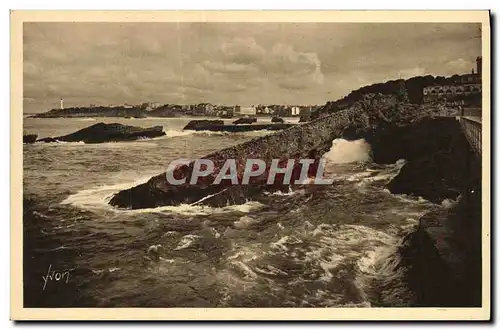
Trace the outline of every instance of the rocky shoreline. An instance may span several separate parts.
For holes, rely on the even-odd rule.
[[[253,124],[257,121],[256,118],[241,118],[228,125],[221,120],[193,120],[188,123],[182,130],[208,131],[223,132],[237,133],[255,131],[263,130],[276,131],[286,129],[294,126],[297,124],[286,124],[282,121],[281,123],[261,124]]]
[[[216,170],[221,168],[227,159],[235,159],[238,168],[243,169],[247,159],[262,159],[269,165],[272,159],[294,159],[307,158],[312,151],[318,158],[330,149],[332,141],[337,138],[354,139],[371,137],[368,142],[375,142],[380,133],[384,130],[384,126],[402,127],[424,119],[429,115],[421,107],[402,103],[395,96],[369,95],[346,110],[303,124],[291,127],[274,134],[257,138],[242,144],[216,152],[202,158],[213,160]],[[162,173],[152,178],[144,184],[118,192],[110,201],[111,205],[122,208],[147,208],[168,205],[178,205],[182,203],[193,203],[210,194],[217,194],[218,198],[208,198],[202,204],[217,206],[233,200],[233,192],[239,194],[241,189],[232,188],[230,183],[222,183],[217,185],[203,184],[183,186],[174,186],[169,184],[166,179],[166,174]],[[190,180],[194,164],[194,160],[183,171],[183,175]],[[265,186],[265,182],[252,182],[262,190]],[[209,124],[204,122],[201,128],[205,129]],[[253,197],[249,194],[247,198]],[[260,189],[251,189],[255,191]]]
[[[405,269],[404,280],[415,295],[414,306],[429,307],[481,307],[481,248],[482,244],[481,161],[473,152],[460,129],[460,125],[455,118],[429,118],[408,126],[403,130],[399,127],[379,127],[384,132],[366,137],[373,147],[375,162],[390,163],[399,158],[407,160],[398,175],[391,180],[387,186],[391,193],[417,196],[445,206],[438,211],[429,212],[420,218],[416,230],[404,238],[403,243],[398,252],[401,261],[398,267]]]
[[[416,230],[407,236],[398,252],[402,260],[397,267],[405,267],[404,276],[409,288],[415,293],[417,306],[480,306],[481,299],[481,162],[471,151],[458,122],[454,117],[434,117],[431,109],[402,103],[393,97],[374,95],[356,103],[348,109],[274,134],[254,139],[243,144],[208,155],[204,158],[213,160],[219,166],[228,158],[237,159],[239,164],[250,158],[270,159],[274,158],[287,159],[306,156],[311,150],[316,150],[320,156],[330,148],[333,139],[340,138],[351,140],[363,138],[371,145],[374,163],[387,164],[403,159],[407,162],[387,186],[391,193],[418,196],[435,203],[454,205],[437,212],[429,213],[422,217]],[[143,184],[117,193],[109,203],[114,206],[133,209],[200,202],[209,205],[218,206],[230,203],[243,203],[266,188],[261,182],[246,186],[214,185],[169,186],[163,173]],[[189,181],[193,163],[185,171]],[[210,195],[215,196],[204,201],[199,200]],[[457,292],[457,286],[465,289]]]

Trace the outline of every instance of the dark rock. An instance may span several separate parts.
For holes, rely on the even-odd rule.
[[[28,135],[23,135],[23,143],[34,143],[36,140],[38,136],[37,134],[26,134]]]
[[[121,106],[111,107],[97,106],[95,107],[79,107],[60,109],[53,109],[47,112],[34,115],[30,118],[74,118],[97,117],[119,117],[144,118],[148,116],[147,111],[138,107],[128,108]]]
[[[415,294],[415,301],[412,305],[416,307],[481,307],[481,291],[482,274],[481,269],[482,260],[481,249],[482,236],[481,231],[482,224],[480,186],[475,187],[479,193],[469,198],[462,197],[450,210],[439,209],[425,214],[421,219],[417,230],[406,236],[398,252],[401,262],[398,266],[402,271],[404,280],[408,288]],[[480,173],[480,168],[476,168],[476,173]]]
[[[59,142],[56,138],[48,137],[47,138],[43,138],[36,141],[38,142],[42,142],[49,143]]]
[[[382,125],[368,135],[367,140],[371,145],[374,161],[378,163],[393,163],[400,159],[405,159],[406,163],[401,169],[399,174],[390,181],[387,187],[392,193],[419,196],[435,203],[440,203],[445,199],[455,199],[471,176],[467,174],[467,164],[474,161],[474,156],[470,155],[469,145],[465,138],[458,121],[452,117],[448,118],[429,118],[404,126],[395,126],[387,124]]]
[[[224,121],[222,120],[192,120],[182,129],[187,130],[206,130],[214,126],[219,126],[224,125]]]
[[[271,122],[276,123],[284,123],[284,120],[282,118],[276,117],[272,117]]]
[[[149,128],[143,128],[134,126],[124,125],[116,123],[108,124],[102,123],[98,123],[68,135],[51,138],[40,139],[39,142],[55,142],[59,141],[68,142],[77,142],[82,141],[86,143],[100,143],[104,142],[127,141],[136,140],[142,138],[152,138],[165,135],[165,133],[162,126],[156,126]]]
[[[294,126],[297,124],[256,124],[254,125],[210,125],[191,128],[192,130],[201,131],[213,131],[222,132],[237,133],[254,131],[263,130],[267,130],[274,131],[286,129]]]
[[[310,120],[310,116],[309,114],[307,115],[300,115],[299,122],[299,123],[306,122]]]
[[[251,124],[257,122],[257,118],[253,117],[241,117],[233,122],[233,124],[237,125],[242,124]]]

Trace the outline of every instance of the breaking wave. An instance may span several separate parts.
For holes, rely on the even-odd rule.
[[[371,160],[371,148],[369,144],[363,139],[353,141],[349,141],[342,139],[335,139],[332,143],[332,147],[323,157],[328,163],[339,164],[359,162],[367,162]]]

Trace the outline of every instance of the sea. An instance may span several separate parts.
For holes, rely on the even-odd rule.
[[[152,176],[164,172],[170,161],[180,158],[193,159],[273,132],[263,131],[235,133],[182,131],[191,118],[154,118],[136,119],[114,118],[29,118],[25,116],[23,126],[25,133],[36,133],[40,138],[67,134],[99,122],[124,124],[145,127],[163,125],[166,136],[136,141],[95,144],[75,143],[36,143],[23,145],[23,245],[24,307],[363,307],[412,306],[415,297],[403,280],[405,269],[401,267],[398,252],[404,237],[415,229],[419,218],[428,211],[447,206],[433,204],[419,197],[391,194],[385,187],[406,162],[402,159],[393,164],[383,165],[372,163],[369,143],[363,140],[351,141],[336,139],[324,157],[327,162],[325,176],[334,180],[332,185],[303,185],[292,190],[261,194],[240,205],[212,207],[195,204],[133,210],[112,208],[108,203],[113,194],[146,181]]]

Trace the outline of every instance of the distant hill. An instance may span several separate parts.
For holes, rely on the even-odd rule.
[[[401,93],[405,93],[406,102],[413,104],[423,104],[423,90],[425,87],[439,85],[452,85],[460,82],[461,75],[455,75],[448,77],[427,75],[425,76],[417,76],[406,80],[402,79],[388,81],[365,86],[351,92],[346,96],[338,100],[327,102],[324,106],[319,108],[311,114],[311,120],[324,115],[330,114],[347,108],[356,102],[362,99],[364,95],[371,94],[376,94],[391,95],[403,97]]]
[[[139,108],[128,108],[121,106],[113,107],[109,107],[97,106],[95,107],[77,107],[62,109],[53,109],[47,112],[34,115],[30,117],[37,118],[60,118],[89,117],[127,117],[144,118],[148,116],[146,110]]]

